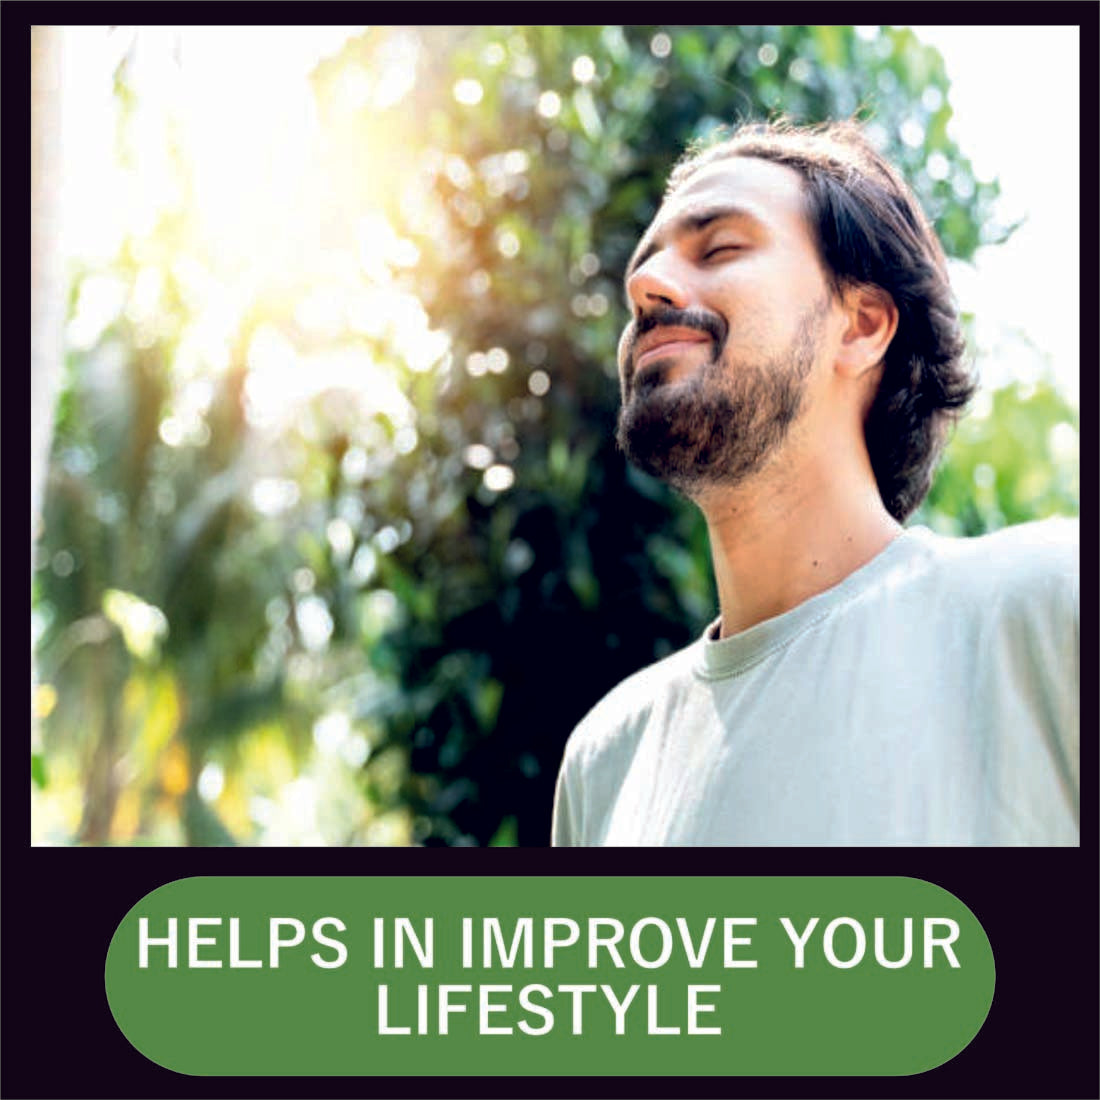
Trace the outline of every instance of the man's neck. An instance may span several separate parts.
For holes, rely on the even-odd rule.
[[[720,637],[730,636],[787,611],[835,585],[874,558],[900,533],[901,527],[885,509],[873,480],[839,477],[835,469],[815,475],[804,471],[796,477],[762,479],[766,483],[732,490],[711,490],[697,501],[707,520],[721,612]]]

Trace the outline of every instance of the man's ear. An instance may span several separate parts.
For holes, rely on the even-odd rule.
[[[848,322],[836,360],[836,370],[843,376],[856,378],[875,368],[882,360],[896,332],[898,324],[898,310],[890,294],[875,285],[854,285],[842,291],[842,303]]]

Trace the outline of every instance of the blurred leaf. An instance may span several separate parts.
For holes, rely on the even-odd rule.
[[[48,784],[46,757],[41,753],[32,753],[31,758],[31,774],[32,782],[40,789],[45,789]]]
[[[129,593],[116,589],[106,589],[103,598],[103,609],[105,616],[120,629],[128,651],[142,661],[151,661],[156,655],[160,640],[168,631],[168,622],[161,610]]]
[[[516,818],[511,816],[504,819],[497,830],[489,841],[487,846],[506,847],[516,847],[518,843],[518,835]]]
[[[184,821],[189,843],[196,846],[237,846],[234,838],[211,807],[193,789],[188,791],[184,804]]]

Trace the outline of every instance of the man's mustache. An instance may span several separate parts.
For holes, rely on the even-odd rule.
[[[716,314],[697,309],[681,310],[671,307],[659,307],[644,314],[634,322],[634,328],[629,338],[626,358],[633,376],[634,370],[634,359],[638,341],[647,333],[658,327],[679,327],[693,329],[706,333],[713,340],[716,353],[724,343],[728,329],[726,322]]]

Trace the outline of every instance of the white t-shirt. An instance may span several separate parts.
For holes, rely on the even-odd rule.
[[[837,585],[787,612],[720,641],[709,636],[626,679],[590,711],[567,742],[554,808],[553,844],[580,846],[613,845],[1074,845],[1079,843],[1079,571],[1076,520],[1045,520],[970,539],[947,539],[921,527],[907,529],[876,557]]]

